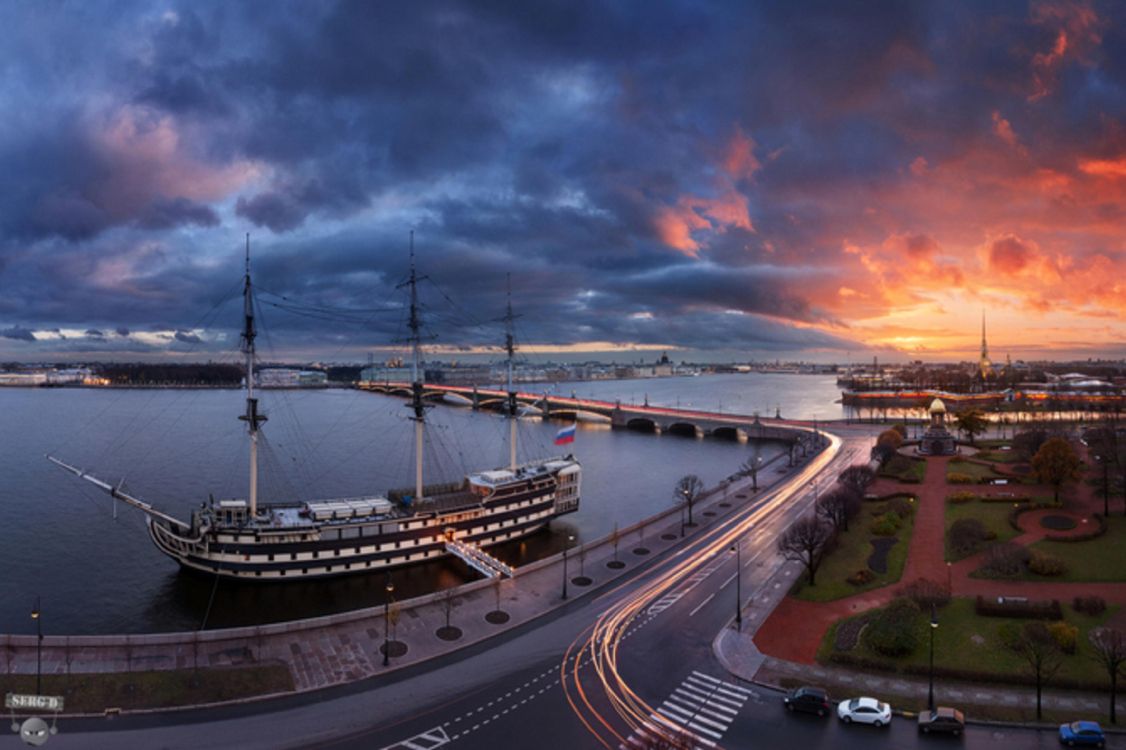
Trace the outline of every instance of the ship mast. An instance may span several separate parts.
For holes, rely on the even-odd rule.
[[[258,402],[254,392],[255,327],[250,269],[250,257],[249,232],[246,237],[246,246],[244,288],[244,329],[242,333],[242,349],[245,354],[246,412],[238,418],[247,422],[250,445],[249,474],[249,518],[254,519],[257,513],[258,477],[258,439],[259,425],[268,418],[258,413]]]
[[[515,470],[517,463],[516,437],[517,399],[513,384],[514,351],[515,351],[513,326],[514,318],[511,301],[511,284],[510,273],[506,276],[507,288],[507,304],[504,319],[506,327],[505,348],[507,355],[507,413],[510,425],[509,436],[509,447],[510,469]]]
[[[423,391],[421,357],[421,324],[418,307],[417,283],[418,279],[416,272],[414,256],[414,234],[412,229],[410,236],[410,275],[407,283],[410,291],[410,308],[408,325],[410,329],[409,341],[412,348],[412,397],[409,406],[413,412],[412,419],[415,423],[415,450],[416,454],[415,471],[415,502],[423,500],[423,432],[425,417],[425,408],[422,397]]]

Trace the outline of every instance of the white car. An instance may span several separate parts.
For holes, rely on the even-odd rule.
[[[840,720],[847,724],[852,723],[862,723],[871,724],[878,727],[888,725],[891,720],[891,709],[888,704],[869,697],[859,697],[840,702],[837,713]]]

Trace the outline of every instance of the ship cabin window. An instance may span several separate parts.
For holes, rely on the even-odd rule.
[[[257,570],[256,569],[255,574],[256,577],[260,577],[262,573],[262,571],[261,570]]]
[[[273,562],[275,558],[275,555],[272,553],[268,555],[268,561]]]
[[[334,550],[334,556],[339,557],[340,555],[340,549],[338,548]]]
[[[350,570],[351,566],[351,564],[350,563],[346,563],[344,567],[345,567],[345,570]]]
[[[355,546],[355,554],[360,554],[361,550],[361,547],[357,546],[356,548]]]
[[[306,567],[305,567],[303,568],[302,569],[302,574],[308,574],[308,570],[310,570]]]
[[[400,541],[396,541],[395,544],[395,549],[399,549],[401,544],[401,542]]]
[[[334,567],[330,565],[326,567],[326,572],[331,572],[333,568]]]
[[[295,553],[291,553],[291,561],[296,561],[297,557],[297,554]]]
[[[350,527],[352,528],[343,529],[341,532],[341,538],[344,539],[357,538],[360,534],[360,527]]]
[[[314,550],[313,553],[313,557],[314,559],[318,559],[319,557],[319,552],[318,550]]]

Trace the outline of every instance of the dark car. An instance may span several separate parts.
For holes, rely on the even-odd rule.
[[[918,727],[920,732],[927,733],[947,733],[957,736],[961,734],[964,729],[965,722],[963,712],[947,707],[938,707],[932,711],[927,709],[920,713],[918,719]]]
[[[1084,746],[1101,748],[1105,746],[1105,737],[1101,728],[1098,723],[1090,721],[1077,721],[1061,725],[1059,731],[1060,742],[1069,746]]]
[[[791,711],[800,711],[824,716],[828,715],[830,708],[827,694],[824,689],[813,687],[800,687],[792,690],[784,697],[783,702],[787,709]]]

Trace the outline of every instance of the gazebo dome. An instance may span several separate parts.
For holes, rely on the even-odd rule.
[[[935,398],[929,408],[929,413],[934,414],[945,414],[947,410],[943,402],[939,399]]]

